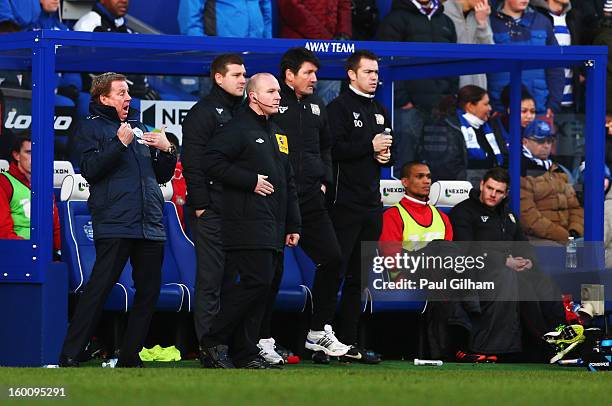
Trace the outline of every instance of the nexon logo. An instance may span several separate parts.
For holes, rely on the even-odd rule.
[[[449,197],[454,194],[465,194],[469,193],[469,190],[467,189],[446,189],[445,194],[446,197]]]
[[[384,196],[388,196],[392,193],[404,193],[404,188],[402,187],[386,187],[384,188],[383,189],[383,194]]]
[[[54,169],[54,173],[59,175],[62,174],[70,174],[70,171],[68,169],[60,168],[58,169]]]
[[[30,127],[32,120],[31,115],[17,115],[16,111],[12,111],[7,113],[7,117],[4,126],[7,129],[26,129]],[[72,117],[68,116],[54,116],[54,130],[68,130],[72,122]]]

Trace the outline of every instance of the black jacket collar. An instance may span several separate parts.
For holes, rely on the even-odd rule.
[[[89,107],[89,111],[91,116],[99,116],[104,117],[112,121],[121,122],[121,121],[114,106],[109,106],[93,102],[91,102]],[[135,120],[139,121],[138,118],[139,111],[130,107],[128,111],[128,120]]]
[[[208,96],[219,102],[226,107],[233,109],[241,105],[244,100],[242,96],[234,96],[228,93],[215,83],[214,83]]]

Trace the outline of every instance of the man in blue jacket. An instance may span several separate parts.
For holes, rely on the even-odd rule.
[[[90,185],[89,209],[92,217],[96,258],[90,279],[80,299],[66,336],[59,361],[61,367],[78,367],[76,359],[87,343],[97,323],[110,290],[118,279],[128,259],[130,259],[136,294],[116,367],[142,367],[138,353],[143,347],[160,288],[165,236],[162,213],[164,200],[159,185],[172,179],[176,162],[176,151],[163,132],[151,133],[137,120],[138,112],[130,108],[130,98],[126,76],[114,73],[105,73],[93,79],[91,94],[90,115],[75,132],[82,153],[80,163],[81,173]]]
[[[24,29],[34,22],[38,20],[41,9],[39,0],[0,0],[0,32],[10,32],[19,31]]]
[[[500,1],[491,17],[491,24],[495,44],[524,45],[558,45],[553,30],[553,26],[547,17],[537,12],[529,6],[529,0],[506,0]],[[551,119],[553,114],[560,111],[563,90],[564,72],[562,68],[550,68],[548,69],[536,69],[523,71],[522,78],[523,83],[536,102],[536,111],[538,115],[546,114]],[[488,74],[488,92],[492,102],[494,110],[502,112],[501,95],[502,89],[509,84],[511,75],[507,72]]]
[[[185,35],[254,38],[272,38],[272,13],[270,0],[180,0],[178,15],[178,22],[181,34]]]

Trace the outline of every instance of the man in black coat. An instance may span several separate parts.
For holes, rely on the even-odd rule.
[[[328,105],[331,131],[334,137],[332,152],[334,180],[334,188],[329,192],[330,214],[342,252],[342,274],[344,281],[338,315],[338,334],[341,341],[352,345],[350,350],[345,354],[346,360],[357,360],[375,363],[380,362],[380,358],[357,346],[362,286],[361,261],[369,261],[369,257],[375,254],[369,249],[362,252],[362,242],[378,241],[382,228],[382,206],[380,192],[380,169],[384,166],[390,166],[392,162],[392,134],[385,134],[385,129],[391,127],[391,122],[386,110],[374,97],[379,82],[377,56],[368,51],[362,50],[354,52],[348,59],[346,65],[347,74],[350,80],[349,88]]]
[[[89,209],[92,217],[96,259],[90,279],[80,299],[66,336],[59,361],[60,366],[69,367],[78,366],[76,359],[87,343],[98,321],[108,294],[120,275],[129,258],[133,268],[132,274],[136,290],[135,300],[121,347],[117,367],[142,367],[139,355],[145,340],[160,288],[165,236],[162,214],[164,201],[159,185],[169,181],[173,175],[176,162],[176,152],[164,133],[151,133],[137,120],[138,112],[130,108],[130,98],[126,76],[114,73],[104,73],[93,80],[91,95],[90,115],[75,132],[81,154],[80,172],[90,185]]]
[[[280,87],[277,80],[270,74],[262,73],[253,76],[247,85],[248,107],[243,110],[227,125],[220,130],[206,147],[203,162],[205,173],[214,181],[220,181],[223,185],[222,241],[226,254],[225,273],[238,276],[222,286],[220,310],[213,322],[211,329],[202,337],[203,351],[213,366],[219,368],[267,368],[271,366],[260,356],[256,341],[270,290],[281,282],[284,246],[296,246],[299,238],[301,220],[293,173],[289,159],[290,145],[284,132],[270,120],[270,116],[278,112],[280,100]],[[228,344],[233,338],[232,359],[228,353]]]
[[[509,208],[506,200],[510,179],[505,169],[497,167],[487,171],[480,183],[480,189],[472,189],[469,198],[455,206],[449,214],[454,233],[454,241],[474,242],[469,249],[472,256],[486,254],[486,267],[476,275],[480,281],[494,281],[495,289],[488,291],[481,290],[477,291],[479,309],[471,312],[462,325],[470,326],[468,336],[457,356],[462,361],[480,361],[477,357],[517,353],[523,350],[521,339],[521,323],[531,337],[529,343],[539,347],[541,357],[546,354],[546,345],[540,337],[563,322],[563,314],[559,291],[549,278],[534,269],[533,259],[534,255],[517,219]]]
[[[242,104],[244,89],[246,84],[245,69],[242,58],[235,54],[223,54],[214,59],[210,68],[213,85],[209,94],[192,107],[182,124],[183,138],[183,149],[182,160],[187,188],[187,204],[195,213],[190,223],[195,242],[197,258],[197,274],[195,292],[194,321],[196,334],[198,341],[206,333],[219,309],[219,297],[224,274],[224,265],[225,261],[221,237],[222,192],[220,183],[210,180],[206,175],[203,169],[205,148],[215,132],[229,122]]]
[[[328,124],[327,110],[322,100],[313,94],[317,80],[316,73],[319,67],[319,60],[311,51],[304,48],[292,48],[283,55],[281,62],[281,101],[278,114],[272,120],[286,131],[290,150],[289,157],[294,170],[302,220],[302,229],[300,245],[315,263],[317,268],[312,289],[313,299],[313,310],[310,329],[305,345],[307,349],[324,352],[328,356],[342,356],[349,350],[348,346],[339,342],[331,332],[331,325],[337,305],[337,294],[340,284],[341,252],[331,220],[325,204],[325,192],[333,187],[331,154],[332,140]],[[265,348],[270,341],[270,318],[273,302],[271,302],[262,327],[260,345]]]

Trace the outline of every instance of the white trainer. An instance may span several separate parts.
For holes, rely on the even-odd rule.
[[[284,364],[284,360],[281,355],[278,354],[275,349],[275,340],[272,338],[268,338],[266,339],[260,339],[257,345],[260,350],[261,350],[259,355],[263,357],[268,363],[275,365],[280,365]]]
[[[349,350],[351,347],[340,342],[335,336],[330,325],[325,325],[323,331],[316,331],[310,330],[307,336],[305,344],[305,348],[314,351],[321,351],[330,356],[344,356]]]

